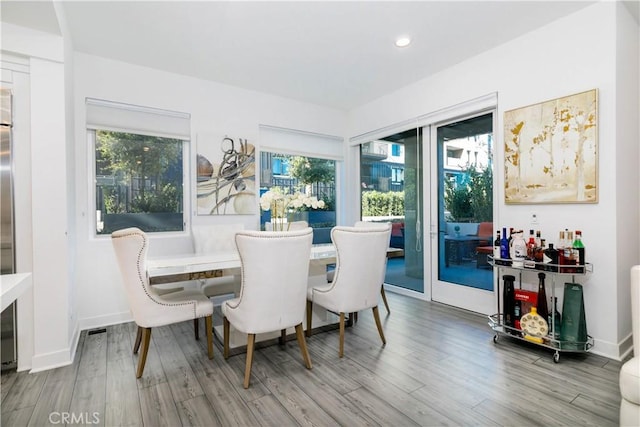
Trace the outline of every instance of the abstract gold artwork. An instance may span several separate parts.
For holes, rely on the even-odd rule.
[[[504,112],[505,186],[505,204],[574,203],[598,203],[598,181],[597,166],[598,160],[597,89],[587,91]]]

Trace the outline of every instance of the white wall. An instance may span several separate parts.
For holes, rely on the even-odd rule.
[[[246,135],[259,147],[258,128],[260,124],[330,135],[344,135],[346,119],[343,112],[206,81],[77,53],[74,59],[75,103],[76,175],[77,179],[76,216],[77,251],[76,274],[80,322],[83,329],[131,320],[109,236],[93,237],[94,206],[91,197],[91,184],[89,170],[91,155],[87,148],[85,124],[85,98],[89,97],[191,113],[192,171],[194,166],[196,136],[203,132],[217,132]],[[151,236],[150,256],[191,251],[191,239],[185,234],[169,237]],[[257,229],[259,220],[256,199],[256,215],[240,216],[191,216],[193,224],[243,222],[246,228]],[[195,185],[192,181],[191,192],[195,191]],[[195,211],[195,205],[191,205],[191,212]]]
[[[62,37],[2,23],[2,50],[6,52],[23,56],[26,62],[24,84],[14,92],[17,113],[14,124],[15,144],[19,144],[15,161],[17,183],[20,193],[16,192],[17,271],[33,271],[32,306],[25,304],[18,307],[19,334],[18,339],[19,352],[18,369],[42,370],[68,363],[75,348],[73,336],[73,312],[69,298],[73,293],[72,288],[68,212],[69,200],[65,95],[64,41]],[[32,357],[24,359],[24,347],[32,351]],[[25,323],[31,327],[26,333],[19,331]]]
[[[629,265],[640,264],[640,240],[629,236],[640,236],[640,210],[631,208],[640,204],[640,171],[638,159],[640,158],[640,134],[638,125],[640,116],[640,94],[639,42],[640,28],[628,9],[620,4],[617,10],[616,84],[616,114],[617,120],[615,132],[616,150],[616,169],[615,184],[618,194],[616,207],[617,269],[616,274],[618,318],[618,341],[624,341],[624,350],[631,351],[631,335],[630,276]]]
[[[626,154],[618,151],[632,149],[632,159],[637,159],[637,126],[623,135],[617,134],[617,114],[632,101],[618,99],[619,87],[627,87],[630,79],[638,79],[638,72],[628,76],[616,72],[625,59],[616,57],[617,39],[616,24],[618,4],[607,2],[594,5],[461,63],[438,74],[380,98],[350,112],[348,136],[352,137],[464,102],[494,92],[498,93],[497,127],[494,131],[496,144],[495,161],[498,166],[504,163],[502,144],[504,111],[555,98],[597,88],[599,93],[599,204],[555,205],[504,205],[504,178],[499,166],[496,171],[498,215],[493,222],[499,227],[529,228],[529,219],[534,212],[538,215],[541,233],[553,242],[557,239],[558,231],[566,228],[582,230],[588,261],[594,263],[594,273],[583,279],[588,330],[597,343],[592,351],[614,358],[619,358],[621,340],[631,328],[626,308],[620,312],[621,318],[615,315],[619,311],[618,284],[624,270],[628,276],[629,258],[638,259],[638,243],[621,229],[637,230],[631,236],[637,236],[638,215],[635,211],[635,223],[628,223],[631,215],[617,215],[616,210],[625,204],[618,199],[628,197],[629,191],[636,191],[631,206],[637,206],[637,165],[630,171],[630,161],[618,166],[617,161]],[[637,111],[637,90],[631,108]],[[349,159],[350,166],[356,167],[354,159]],[[630,176],[631,180],[623,180],[623,176]],[[617,230],[626,236],[622,239]]]

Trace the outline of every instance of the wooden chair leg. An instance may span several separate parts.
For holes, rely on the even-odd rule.
[[[136,378],[141,378],[144,370],[145,365],[149,347],[151,335],[151,328],[142,328],[142,352],[139,358],[137,370],[136,374]]]
[[[142,336],[142,332],[143,328],[142,329],[139,325],[137,328],[137,333],[134,345],[133,352],[135,354],[137,354],[140,346]]]
[[[339,357],[342,358],[344,353],[344,345],[345,323],[345,313],[341,311],[340,315],[339,324]]]
[[[377,306],[372,308],[374,317],[378,331],[380,335],[383,345],[386,345],[386,341],[380,320],[378,307]]]
[[[306,336],[309,337],[311,336],[312,322],[312,313],[313,305],[312,301],[308,300],[307,301],[307,308],[306,312],[307,318],[307,323]]]
[[[388,302],[386,296],[384,288],[384,284],[382,287],[381,285],[381,293],[382,299],[386,309],[387,313],[390,314],[390,310]]]
[[[225,316],[223,319],[223,339],[224,343],[223,350],[223,357],[228,360],[229,354],[229,340],[230,328],[230,324],[227,318]]]
[[[281,331],[281,335],[279,339],[279,344],[281,345],[285,345],[286,343],[286,329],[282,329]]]
[[[212,316],[207,316],[205,319],[205,323],[207,338],[207,343],[208,355],[209,359],[213,359],[214,355],[213,350],[213,341],[212,320]]]
[[[249,387],[253,357],[255,340],[255,334],[248,334],[247,344],[246,359],[245,376],[243,385],[246,390]]]
[[[195,339],[198,340],[199,340],[199,320],[200,319],[196,318],[194,320],[194,327]]]
[[[307,369],[312,369],[311,359],[306,345],[306,341],[303,332],[302,323],[295,326],[295,329],[298,343]]]

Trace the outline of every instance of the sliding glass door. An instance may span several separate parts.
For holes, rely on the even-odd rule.
[[[484,314],[492,313],[495,306],[493,270],[487,263],[487,255],[491,250],[494,238],[493,207],[493,113],[489,112],[461,120],[430,126],[431,172],[430,176],[432,192],[431,201],[431,291],[433,300]]]
[[[392,222],[392,231],[390,246],[404,249],[404,255],[388,260],[385,283],[421,293],[424,291],[424,278],[423,206],[423,183],[422,160],[423,144],[422,129],[412,129],[360,145],[361,216],[364,221]]]

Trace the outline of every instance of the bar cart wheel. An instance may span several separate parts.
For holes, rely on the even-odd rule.
[[[559,363],[560,357],[560,353],[557,351],[556,351],[553,356],[553,360],[555,363]]]
[[[493,337],[493,342],[496,343],[497,343],[498,339],[498,334],[495,334]]]

